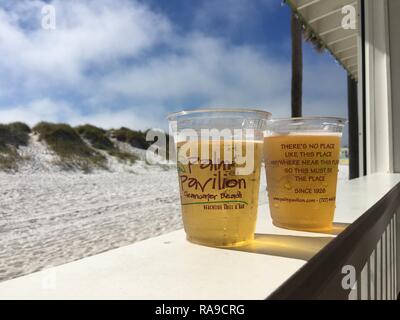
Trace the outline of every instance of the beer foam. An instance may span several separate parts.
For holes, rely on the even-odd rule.
[[[223,144],[225,140],[228,143],[238,144],[241,143],[252,143],[256,144],[263,143],[263,140],[256,140],[236,139],[226,139],[228,140],[221,139],[215,140],[217,139],[203,140],[201,139],[197,140],[193,140],[181,139],[183,140],[179,140],[175,141],[175,144],[182,144],[186,143],[191,144],[201,144],[214,143],[212,144],[218,143],[218,142]]]
[[[336,136],[341,137],[342,135],[342,133],[341,132],[337,132],[311,131],[297,131],[293,132],[278,132],[280,133],[275,132],[268,134],[264,137],[277,136]]]

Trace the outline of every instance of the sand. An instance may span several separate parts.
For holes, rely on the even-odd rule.
[[[31,159],[19,174],[0,173],[0,282],[48,267],[65,263],[178,229],[182,227],[180,211],[177,174],[175,168],[169,165],[157,166],[148,165],[142,160],[133,165],[124,167],[117,162],[113,163],[111,171],[101,171],[90,174],[84,174],[76,172],[62,172],[52,165],[52,154],[45,148],[33,145],[30,150],[25,150]],[[266,191],[265,175],[262,171],[260,202],[266,203]],[[347,166],[341,166],[340,178],[344,179],[348,176]]]
[[[146,173],[144,168],[140,168],[140,173],[106,173],[85,175],[81,174],[42,174],[18,175],[0,174],[0,281],[38,270],[45,266],[61,264],[181,228],[176,172],[172,170],[165,171],[151,167],[151,173]]]

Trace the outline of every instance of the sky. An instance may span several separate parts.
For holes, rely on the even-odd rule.
[[[169,112],[202,107],[236,107],[257,108],[269,111],[276,117],[290,116],[291,47],[290,42],[290,9],[278,0],[27,0],[0,0],[0,122],[23,121],[31,125],[41,121],[65,122],[73,125],[89,123],[108,128],[126,126],[134,129],[167,128],[165,117]],[[304,43],[304,58],[303,115],[324,115],[347,117],[346,73],[328,53],[317,53],[310,44]],[[48,17],[48,11],[41,11],[49,3],[55,10],[55,28],[43,28],[42,21]]]

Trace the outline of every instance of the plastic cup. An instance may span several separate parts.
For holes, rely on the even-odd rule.
[[[305,117],[303,118],[277,119],[268,121],[268,130],[264,140],[264,152],[270,213],[274,224],[279,227],[297,230],[314,231],[325,231],[331,229],[335,210],[338,167],[339,163],[340,147],[343,128],[346,123],[345,119],[329,117]]]
[[[260,171],[262,156],[262,145],[267,121],[270,117],[270,113],[264,111],[244,109],[206,109],[202,110],[184,111],[169,115],[170,127],[175,140],[182,215],[185,232],[189,241],[200,244],[221,247],[229,247],[245,244],[253,239],[257,217]]]

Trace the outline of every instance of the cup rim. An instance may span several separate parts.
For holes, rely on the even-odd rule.
[[[182,116],[193,115],[191,114],[210,113],[245,113],[254,113],[260,115],[261,115],[268,120],[271,119],[272,114],[270,112],[258,109],[236,108],[228,108],[219,107],[215,108],[206,108],[192,109],[188,109],[176,112],[169,113],[166,118],[169,120],[172,120]]]
[[[294,121],[321,120],[326,120],[330,121],[335,122],[339,125],[344,125],[348,123],[348,121],[346,118],[330,116],[306,116],[302,117],[296,117],[278,118],[274,118],[267,120],[270,122],[290,121]]]

